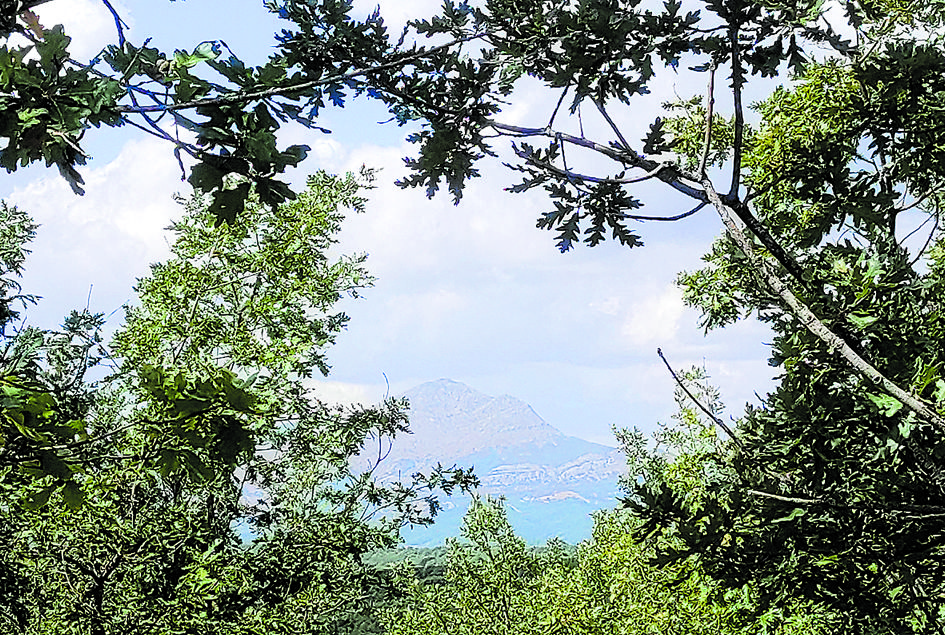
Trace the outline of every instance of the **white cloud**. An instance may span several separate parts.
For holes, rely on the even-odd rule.
[[[611,296],[597,301],[591,302],[589,306],[592,310],[609,316],[614,316],[618,315],[621,305],[621,299],[615,296]]]
[[[387,306],[389,312],[391,326],[405,325],[431,335],[442,330],[444,326],[455,322],[458,314],[470,308],[469,297],[452,289],[440,288],[427,291],[397,296],[388,301]]]
[[[57,24],[63,24],[65,31],[72,39],[69,51],[77,60],[88,60],[97,54],[106,44],[117,43],[117,31],[114,18],[101,0],[72,0],[68,2],[48,2],[37,7],[35,11],[44,27],[49,28]],[[124,5],[116,0],[112,0],[113,6],[126,23],[133,24]]]
[[[422,189],[401,189],[393,182],[406,174],[401,158],[415,149],[406,145],[395,147],[361,146],[348,153],[343,170],[357,171],[361,165],[380,168],[375,189],[368,192],[369,201],[367,214],[347,219],[343,236],[344,250],[367,251],[371,256],[370,267],[380,278],[392,272],[401,277],[407,272],[436,269],[463,270],[463,275],[501,275],[511,263],[523,264],[545,262],[555,254],[548,237],[535,231],[534,220],[537,214],[534,197],[508,194],[501,189],[502,180],[508,178],[506,171],[485,166],[486,177],[470,182],[461,205],[454,206],[448,193],[442,192],[430,201]]]
[[[535,217],[550,204],[541,192],[513,196],[501,190],[518,179],[492,159],[481,166],[484,176],[470,183],[462,204],[455,208],[445,192],[428,201],[421,189],[401,190],[392,182],[404,173],[402,157],[415,154],[416,147],[403,143],[404,128],[375,125],[385,117],[375,104],[357,100],[341,111],[327,108],[318,123],[335,131],[331,136],[299,128],[286,129],[279,143],[306,143],[314,149],[292,180],[300,186],[303,174],[321,168],[332,172],[357,171],[361,164],[383,168],[365,214],[346,219],[338,251],[368,251],[368,268],[379,279],[363,300],[344,303],[352,323],[329,354],[333,380],[317,382],[315,392],[328,401],[373,403],[387,391],[382,372],[389,375],[392,395],[436,377],[453,377],[489,394],[511,393],[531,403],[548,421],[569,433],[604,440],[611,424],[648,426],[672,412],[672,380],[654,353],[662,345],[677,367],[708,357],[708,365],[736,404],[754,390],[764,355],[745,343],[758,341],[762,330],[740,327],[705,341],[671,284],[677,270],[695,265],[719,227],[708,211],[683,223],[645,224],[639,229],[648,247],[633,251],[610,244],[559,255],[552,234],[535,229]],[[94,283],[93,308],[106,311],[131,298],[132,281],[167,252],[163,228],[177,209],[169,195],[183,188],[170,146],[146,139],[125,144],[115,160],[83,170],[89,185],[85,198],[76,198],[58,176],[48,170],[40,180],[17,191],[13,198],[43,222],[28,269],[26,289],[46,295],[57,319],[65,309],[84,304],[90,283]],[[207,22],[181,20],[180,28],[154,32],[161,47],[192,46],[201,38],[225,38],[238,52],[267,53],[272,31],[246,28],[247,17],[230,12],[219,21],[243,25],[243,45],[255,36],[257,49],[240,47],[238,30],[207,30]],[[502,117],[526,125],[544,125],[556,101],[556,94],[528,90]],[[639,139],[656,113],[653,104],[673,93],[665,87],[649,103],[614,113],[630,139]],[[437,11],[440,0],[381,0],[390,24]],[[70,30],[92,39],[114,40],[114,25],[107,13]],[[656,187],[646,192],[653,213],[684,211],[682,202]],[[606,141],[611,134],[594,111],[583,112],[587,135]],[[129,0],[145,28],[155,22],[153,5]],[[100,7],[99,0],[48,3],[52,6]],[[598,169],[600,162],[569,154],[580,168]],[[199,2],[161,5],[176,16]],[[372,10],[376,0],[357,0],[362,15]],[[111,136],[127,138],[127,127]]]
[[[675,339],[681,325],[685,310],[680,291],[675,285],[669,285],[656,294],[644,293],[631,309],[621,328],[621,334],[627,344],[633,347],[640,347],[650,344],[664,345]]]
[[[443,3],[438,0],[354,0],[354,10],[352,15],[361,19],[375,10],[379,6],[390,36],[396,41],[408,20],[420,18],[427,18],[438,13]]]
[[[333,405],[367,404],[376,403],[385,395],[383,387],[373,385],[359,384],[325,380],[312,380],[307,383],[311,388],[314,395],[320,400]]]
[[[8,200],[30,213],[41,226],[34,241],[24,280],[26,290],[45,296],[40,309],[54,312],[48,319],[54,320],[70,309],[85,305],[90,285],[94,285],[92,309],[110,311],[132,297],[131,287],[136,277],[146,274],[150,263],[163,259],[169,252],[164,229],[180,208],[172,199],[173,192],[190,187],[180,182],[180,171],[166,144],[154,139],[140,139],[127,143],[115,159],[105,164],[82,170],[86,183],[86,194],[81,197],[75,195],[64,181],[53,170],[9,195]]]

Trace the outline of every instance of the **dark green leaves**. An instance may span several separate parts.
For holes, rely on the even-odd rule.
[[[666,139],[664,127],[664,119],[658,118],[651,124],[643,145],[643,153],[647,155],[657,155],[672,149],[672,144]]]
[[[80,146],[81,133],[89,126],[116,125],[121,121],[111,110],[122,92],[119,82],[111,78],[97,76],[88,68],[77,68],[67,64],[69,38],[63,33],[61,25],[43,32],[43,38],[30,46],[12,47],[7,43],[0,48],[0,137],[6,139],[6,146],[0,154],[0,165],[9,172],[39,160],[50,166],[55,165],[76,193],[81,194],[83,181],[75,167],[85,164],[87,158]]]

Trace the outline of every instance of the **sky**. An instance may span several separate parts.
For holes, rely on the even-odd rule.
[[[646,246],[632,250],[610,243],[560,254],[551,233],[535,229],[535,218],[550,205],[541,192],[513,195],[502,190],[518,179],[495,161],[487,164],[456,207],[447,195],[428,200],[420,190],[400,190],[393,182],[404,173],[402,158],[412,153],[403,128],[378,124],[387,114],[370,104],[355,103],[342,110],[326,110],[318,123],[332,134],[289,128],[282,141],[311,145],[310,157],[289,176],[299,186],[316,169],[340,173],[365,165],[381,169],[365,213],[345,220],[337,253],[366,253],[376,286],[342,305],[352,320],[329,355],[333,373],[314,388],[326,400],[369,403],[431,380],[448,377],[491,395],[509,394],[528,402],[547,422],[570,435],[613,445],[612,426],[652,430],[674,412],[673,381],[655,352],[659,346],[676,368],[703,366],[719,387],[732,417],[770,388],[776,369],[767,366],[769,331],[752,318],[704,336],[696,312],[684,306],[674,280],[679,271],[695,269],[721,227],[710,208],[680,223],[646,223],[638,228]],[[172,195],[189,191],[168,145],[128,129],[87,131],[86,143],[93,159],[81,171],[87,183],[85,196],[76,197],[55,170],[34,166],[3,176],[0,196],[26,210],[41,224],[23,280],[25,291],[44,296],[29,322],[42,327],[55,327],[70,309],[86,307],[110,316],[110,326],[120,324],[123,304],[134,301],[133,282],[168,253],[167,224],[181,212]],[[149,36],[158,48],[191,50],[204,40],[222,40],[245,60],[261,64],[271,49],[274,31],[284,26],[256,0],[111,0],[128,26],[126,36],[138,46]],[[45,27],[60,21],[73,36],[73,56],[86,60],[117,37],[114,22],[101,0],[55,0],[41,6],[40,18]],[[642,106],[617,113],[619,123],[640,139],[664,99],[701,93],[703,86],[685,85],[682,74],[675,82],[655,86],[652,98]],[[507,123],[546,122],[555,98],[526,83],[502,118]],[[411,16],[432,15],[440,2],[427,0],[382,0],[381,11],[395,31]],[[665,189],[649,187],[638,193],[647,203],[646,213],[675,214],[691,207]],[[365,14],[377,3],[356,1],[356,13]],[[588,132],[607,135],[588,118]]]

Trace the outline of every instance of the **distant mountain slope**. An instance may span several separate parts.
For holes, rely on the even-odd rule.
[[[491,397],[453,380],[443,379],[418,385],[404,394],[410,402],[410,423],[412,434],[399,437],[376,473],[383,480],[391,480],[433,467],[436,463],[473,466],[482,483],[480,492],[507,497],[512,523],[529,543],[539,543],[556,536],[573,543],[589,537],[592,511],[613,506],[617,495],[617,479],[625,471],[625,459],[613,448],[565,435],[544,421],[528,404],[508,395]],[[469,499],[454,498],[446,504],[434,527],[410,532],[406,537],[408,544],[420,545],[438,544],[447,536],[456,534]]]

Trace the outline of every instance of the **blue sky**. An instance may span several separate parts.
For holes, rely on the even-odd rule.
[[[679,269],[694,269],[721,226],[709,208],[682,223],[640,225],[645,248],[631,250],[611,244],[559,254],[551,234],[534,228],[535,217],[548,203],[541,194],[513,195],[501,191],[517,178],[496,163],[482,165],[483,177],[471,184],[461,205],[454,207],[446,196],[428,201],[421,191],[401,190],[393,185],[411,148],[403,142],[405,129],[377,124],[386,114],[368,104],[356,104],[343,110],[327,110],[319,124],[332,130],[331,136],[300,129],[286,130],[285,142],[312,145],[311,157],[291,176],[297,184],[317,168],[340,173],[364,164],[382,169],[366,213],[346,220],[338,251],[369,253],[368,266],[378,281],[360,300],[344,303],[352,322],[330,355],[334,372],[314,388],[327,399],[368,402],[382,398],[388,387],[396,394],[424,381],[448,377],[490,394],[508,393],[527,401],[543,418],[566,433],[608,443],[612,425],[650,429],[673,412],[673,382],[655,353],[660,346],[675,366],[704,365],[722,391],[731,415],[770,387],[774,370],[766,365],[768,332],[752,319],[704,338],[695,313],[685,308],[673,281]],[[188,192],[168,146],[126,128],[115,131],[90,130],[87,143],[94,160],[82,171],[88,184],[86,196],[76,198],[55,171],[37,166],[5,177],[0,194],[42,222],[24,281],[27,290],[45,297],[30,319],[39,326],[54,326],[70,308],[86,306],[121,319],[120,307],[133,299],[133,281],[168,252],[164,227],[179,211],[171,195]],[[137,45],[149,36],[158,47],[192,49],[203,40],[223,40],[246,60],[261,62],[272,48],[272,34],[281,24],[254,0],[112,1],[130,27],[125,34]],[[42,6],[42,24],[64,23],[75,38],[73,52],[86,59],[116,38],[114,23],[100,0],[55,0]],[[653,98],[641,108],[619,113],[619,120],[638,139],[664,99],[702,92],[680,75],[675,83],[657,86]],[[545,122],[555,99],[526,83],[502,119],[510,123]],[[431,14],[439,2],[424,0],[384,0],[380,9],[395,28],[410,16]],[[677,213],[689,207],[658,186],[642,192],[650,213]],[[355,2],[364,14],[376,3]]]

